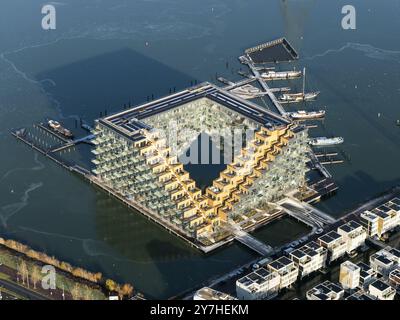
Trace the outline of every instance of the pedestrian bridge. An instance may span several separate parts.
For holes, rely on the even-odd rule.
[[[230,227],[231,230],[234,235],[235,239],[236,240],[259,254],[263,256],[269,256],[273,254],[274,253],[274,249],[270,246],[262,242],[240,228],[239,226],[231,224]]]

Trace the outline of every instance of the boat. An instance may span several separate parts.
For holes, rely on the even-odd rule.
[[[335,145],[340,144],[344,142],[344,139],[341,137],[333,137],[329,138],[325,137],[316,137],[318,138],[313,138],[309,140],[309,144],[313,146],[324,146]]]
[[[49,120],[48,123],[49,128],[50,128],[57,133],[61,134],[62,135],[67,138],[73,138],[73,135],[71,131],[65,128],[58,122],[54,120]]]
[[[264,95],[262,91],[260,89],[249,84],[231,90],[231,93],[233,93],[238,96],[245,99],[250,99],[262,96]]]
[[[322,118],[325,116],[325,112],[324,110],[314,111],[309,112],[302,110],[295,112],[288,112],[287,114],[294,120],[300,120],[317,119]]]
[[[282,94],[279,98],[280,102],[284,103],[297,102],[301,102],[306,101],[313,100],[318,96],[320,92],[318,91],[314,92],[306,93],[299,93],[289,94],[291,93]]]
[[[274,71],[270,71],[261,73],[261,78],[262,76],[263,80],[282,80],[289,79],[298,78],[303,74],[301,73],[303,72],[294,70],[292,71],[282,71],[278,72]]]
[[[319,95],[320,91],[305,93],[305,86],[306,70],[304,67],[303,72],[303,88],[302,92],[298,93],[285,93],[280,96],[279,99],[280,102],[285,103],[300,102],[312,100],[316,98]]]

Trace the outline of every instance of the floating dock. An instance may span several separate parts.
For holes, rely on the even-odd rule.
[[[291,45],[286,38],[279,38],[279,39],[272,41],[267,42],[245,50],[245,53],[250,60],[254,63],[259,64],[271,63],[286,62],[290,62],[299,58],[298,54],[294,48]]]

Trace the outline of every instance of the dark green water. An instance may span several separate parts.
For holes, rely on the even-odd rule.
[[[195,82],[215,80],[215,74],[237,80],[236,70],[241,67],[236,60],[245,48],[285,35],[299,51],[301,59],[297,63],[297,67],[307,66],[307,88],[322,90],[320,99],[308,108],[327,106],[328,115],[323,127],[311,131],[312,135],[335,134],[345,137],[344,151],[351,156],[351,162],[336,166],[331,169],[340,187],[339,195],[319,205],[338,217],[343,211],[399,182],[400,130],[394,123],[400,116],[400,43],[398,35],[400,24],[400,0],[366,1],[352,1],[357,10],[357,30],[344,31],[340,25],[343,1],[286,1],[286,8],[278,1],[245,1],[219,0],[191,1],[66,0],[57,4],[57,30],[44,32],[40,26],[42,0],[3,0],[0,6],[0,171],[0,234],[23,241],[73,263],[102,272],[119,280],[131,282],[150,297],[167,298],[254,257],[247,249],[235,244],[208,256],[202,255],[141,216],[130,211],[84,182],[15,141],[8,132],[11,128],[27,126],[46,117],[56,117],[73,128],[73,116],[77,115],[90,122],[101,113],[119,110],[125,102],[141,103],[153,94],[157,97],[167,94],[171,88],[181,89]],[[304,227],[286,218],[256,232],[257,237],[274,246],[307,231]],[[80,150],[82,154],[73,156],[86,162],[87,150]],[[301,84],[292,81],[291,86],[300,88]]]

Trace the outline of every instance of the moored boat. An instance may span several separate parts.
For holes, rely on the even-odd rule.
[[[309,140],[309,144],[313,146],[324,146],[335,145],[340,144],[344,142],[344,139],[341,137],[330,137],[332,138],[324,137],[316,137],[318,138],[313,138]]]
[[[48,123],[49,128],[50,128],[54,131],[66,137],[67,138],[73,138],[73,135],[71,131],[65,128],[58,122],[54,120],[49,120]]]
[[[313,111],[309,112],[302,110],[295,112],[288,112],[287,114],[294,120],[299,120],[318,119],[323,118],[325,115],[325,111],[323,110]]]

